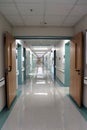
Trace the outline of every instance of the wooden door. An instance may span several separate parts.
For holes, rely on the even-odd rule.
[[[83,70],[83,56],[82,58],[83,54],[83,42],[82,33],[80,33],[78,34],[72,38],[70,46],[70,93],[71,97],[72,97],[79,107],[81,107],[82,101],[82,86]]]
[[[5,70],[6,84],[6,95],[7,99],[6,97],[7,101],[7,106],[9,109],[16,95],[16,47],[15,40],[11,34],[7,32],[5,35]]]

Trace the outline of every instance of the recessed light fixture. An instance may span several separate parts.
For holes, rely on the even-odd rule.
[[[48,93],[34,93],[34,95],[39,95],[44,96],[48,96]]]
[[[48,48],[46,47],[33,47],[34,50],[48,50]]]

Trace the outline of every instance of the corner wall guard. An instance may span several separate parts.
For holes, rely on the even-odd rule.
[[[4,87],[2,86],[5,85],[5,78],[3,76],[0,80],[0,87]]]

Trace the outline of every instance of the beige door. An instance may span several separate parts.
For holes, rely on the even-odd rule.
[[[71,42],[70,51],[70,93],[71,97],[72,97],[79,107],[81,107],[82,101],[82,86],[83,70],[83,56],[82,58],[83,54],[83,43],[82,38],[83,40],[82,35],[82,33],[80,33],[78,34],[72,38]]]
[[[5,35],[5,69],[6,83],[6,89],[7,103],[7,104],[8,109],[11,105],[16,95],[16,47],[15,40],[11,34],[7,32]]]

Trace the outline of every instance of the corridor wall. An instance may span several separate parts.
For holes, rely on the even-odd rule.
[[[70,40],[60,40],[56,47],[56,78],[62,82],[64,86],[69,86],[70,82],[70,43],[68,41]]]
[[[35,69],[37,62],[37,58],[33,53],[32,58],[32,64],[33,62],[32,66],[32,70],[36,70]]]
[[[37,58],[31,50],[32,49],[28,48],[26,50],[26,77],[29,78],[30,78],[30,76],[31,74],[29,73],[32,73],[36,66],[37,60]]]
[[[65,40],[62,40],[61,42],[60,40],[56,47],[56,76],[64,85],[65,79],[65,73],[64,75],[65,71],[64,67],[65,63],[65,58],[64,60],[65,52]]]
[[[74,28],[72,27],[46,27],[48,26],[44,27],[38,26],[36,27],[13,27],[13,35],[18,36],[73,36],[74,34]]]
[[[51,60],[51,51],[50,51],[44,55],[44,64],[47,68],[47,69],[51,71],[51,63],[52,65]]]
[[[29,78],[30,68],[30,50],[28,49],[26,49],[26,77]]]

